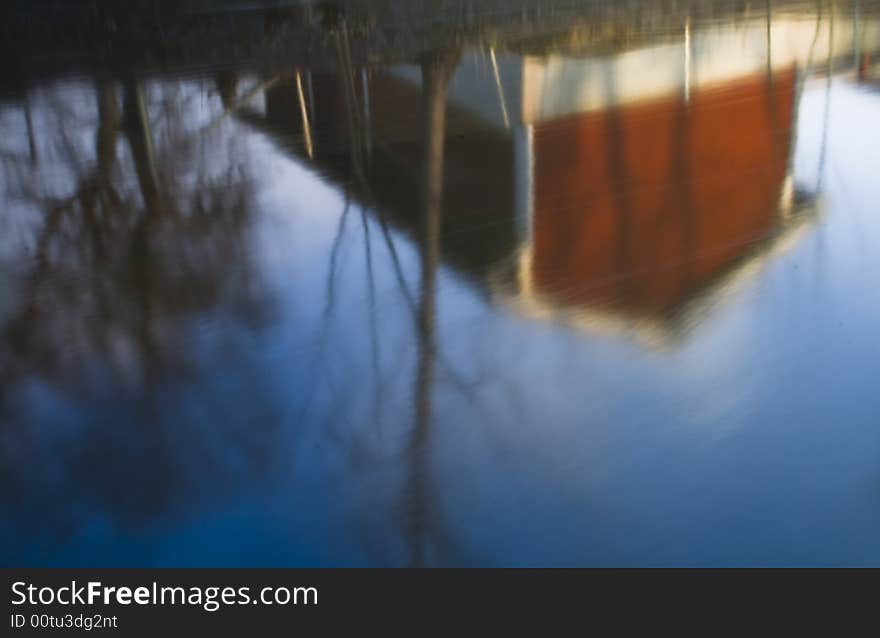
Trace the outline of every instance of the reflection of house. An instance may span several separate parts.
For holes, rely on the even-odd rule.
[[[527,234],[513,285],[499,282],[504,295],[512,294],[522,308],[543,316],[560,316],[595,326],[613,324],[616,317],[664,336],[681,328],[694,301],[769,250],[806,218],[793,212],[795,194],[788,174],[797,74],[791,69],[768,76],[759,74],[733,81],[720,88],[695,89],[687,98],[678,95],[535,124],[530,133],[532,176]]]
[[[808,217],[790,171],[797,100],[803,73],[820,66],[821,59],[853,60],[854,37],[843,32],[832,40],[823,23],[791,18],[768,25],[763,21],[683,31],[673,39],[610,55],[518,54],[491,51],[466,53],[450,86],[447,121],[443,258],[490,293],[534,314],[605,325],[648,325],[669,336],[688,323],[689,311],[782,244]],[[415,231],[420,226],[421,110],[421,74],[418,66],[400,66],[353,77],[346,90],[340,78],[314,76],[308,83],[309,123],[316,167],[346,184],[354,176],[352,140],[365,152],[356,162],[370,187],[358,195],[403,228]],[[265,128],[302,134],[296,87],[281,85],[268,93]],[[871,22],[858,30],[865,42],[878,29]]]
[[[762,262],[760,258],[786,244],[811,216],[789,173],[800,75],[829,62],[851,61],[869,32],[876,35],[877,23],[871,23],[832,38],[829,24],[786,18],[781,21],[709,28],[692,34],[687,26],[678,42],[667,42],[606,57],[543,56],[496,63],[500,97],[519,96],[496,111],[517,113],[517,199],[522,248],[512,267],[499,268],[493,280],[494,293],[531,315],[558,318],[594,328],[636,328],[639,334],[663,342],[689,326],[704,302]]]

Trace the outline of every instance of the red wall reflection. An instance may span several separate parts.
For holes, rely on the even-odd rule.
[[[666,313],[733,265],[756,241],[774,229],[791,143],[796,73],[793,69],[772,76],[752,78],[692,93],[688,103],[682,98],[664,99],[535,125],[534,134],[534,202],[532,278],[536,291],[561,303],[576,305],[601,305],[636,314]]]

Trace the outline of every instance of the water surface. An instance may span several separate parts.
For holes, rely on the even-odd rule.
[[[20,565],[256,566],[561,565],[880,565],[880,250],[879,15],[869,3],[777,3],[745,12],[722,3],[691,15],[622,12],[600,18],[573,4],[516,19],[475,10],[438,21],[433,14],[317,12],[294,22],[291,48],[235,61],[235,48],[195,64],[181,53],[124,73],[102,58],[23,58],[19,75],[0,95],[0,561]],[[270,43],[249,31],[237,35],[242,52]],[[245,13],[283,30],[285,16]]]

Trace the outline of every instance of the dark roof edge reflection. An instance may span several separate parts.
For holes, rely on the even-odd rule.
[[[706,0],[684,3],[673,0],[630,0],[626,2],[599,0],[462,0],[439,3],[428,0],[345,0],[304,2],[169,0],[118,2],[103,0],[56,3],[13,0],[0,6],[0,43],[7,49],[0,60],[3,90],[18,89],[37,79],[85,73],[111,77],[157,74],[203,73],[228,67],[265,73],[296,65],[321,70],[334,69],[335,34],[342,28],[350,38],[353,64],[379,65],[412,62],[425,52],[443,47],[494,46],[532,54],[577,46],[586,51],[621,50],[670,36],[689,20],[694,25],[754,19],[766,13],[768,8],[737,0]],[[774,15],[786,12],[814,13],[826,4],[799,0],[773,0],[768,7]],[[836,3],[834,13],[843,16],[854,12],[854,3]],[[880,10],[877,2],[861,2],[858,10],[864,15]]]

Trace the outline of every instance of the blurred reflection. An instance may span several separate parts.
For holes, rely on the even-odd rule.
[[[513,290],[519,307],[538,316],[560,316],[590,328],[632,327],[657,340],[676,334],[691,323],[696,303],[727,284],[781,244],[810,217],[812,195],[794,188],[791,164],[798,74],[795,67],[771,71],[727,69],[689,54],[687,64],[737,74],[723,81],[707,72],[664,87],[627,88],[630,95],[618,98],[617,79],[628,74],[617,69],[591,69],[585,76],[604,75],[610,103],[572,116],[569,105],[562,105],[563,116],[535,114],[523,129],[524,201],[522,207],[525,241],[518,260]],[[525,71],[534,78],[553,73],[554,61]],[[561,84],[570,86],[573,61],[562,62]],[[638,65],[659,56],[652,50]],[[708,42],[699,51],[715,51]],[[654,92],[666,91],[667,96],[651,97]]]
[[[192,318],[220,307],[242,326],[256,328],[265,312],[263,296],[253,284],[246,247],[247,227],[253,196],[246,158],[238,155],[234,142],[209,131],[194,131],[199,116],[191,111],[203,95],[178,84],[152,88],[149,105],[144,83],[132,80],[123,84],[99,83],[91,95],[84,85],[40,93],[40,151],[34,164],[5,163],[7,213],[35,231],[22,237],[24,251],[18,250],[16,299],[3,320],[0,345],[0,415],[4,424],[3,491],[11,519],[48,518],[58,528],[77,524],[64,518],[76,514],[50,505],[33,470],[61,474],[76,493],[67,498],[92,502],[124,521],[147,521],[174,502],[188,481],[172,458],[188,434],[181,420],[166,420],[161,413],[162,389],[191,377],[203,364],[192,345]],[[80,428],[68,444],[61,432],[42,432],[25,424],[34,421]],[[235,433],[228,444],[259,449]],[[63,454],[49,451],[58,444],[68,447]],[[39,395],[57,393],[54,402]]]
[[[3,538],[14,557],[30,563],[75,562],[100,554],[106,562],[188,562],[187,550],[212,564],[244,545],[262,562],[407,565],[523,563],[549,556],[561,563],[636,562],[684,547],[725,488],[760,501],[763,494],[699,467],[714,487],[694,496],[653,450],[703,460],[702,454],[669,443],[693,412],[713,426],[778,404],[753,397],[737,365],[701,397],[695,380],[666,381],[671,369],[693,356],[694,366],[737,349],[736,311],[759,306],[729,303],[738,284],[763,285],[788,250],[814,249],[821,268],[825,238],[808,243],[820,223],[828,157],[832,78],[870,91],[880,42],[880,18],[860,4],[768,3],[760,13],[719,2],[699,12],[548,6],[539,18],[527,2],[482,12],[443,12],[430,3],[340,2],[245,16],[260,36],[239,44],[256,57],[229,62],[222,51],[192,79],[181,79],[194,61],[172,57],[162,75],[142,75],[108,62],[86,81],[60,80],[37,61],[6,89],[1,115],[4,237],[0,243],[0,432]],[[810,92],[825,95],[823,119],[799,120]],[[650,466],[670,490],[651,499],[642,474]],[[103,554],[89,543],[100,526],[117,545]],[[795,161],[805,137],[817,162],[806,171]],[[226,21],[218,14],[204,20],[205,38]],[[609,332],[637,339],[635,349],[604,338]],[[649,429],[641,422],[640,401],[657,417]],[[696,338],[697,328],[721,332],[713,343]],[[522,539],[549,538],[543,555]]]
[[[819,7],[813,16],[782,11],[731,24],[684,22],[678,35],[666,33],[610,53],[590,51],[597,46],[574,29],[567,37],[529,38],[466,53],[451,84],[446,141],[444,258],[497,297],[533,317],[554,317],[596,330],[632,330],[656,345],[681,337],[719,296],[757,270],[764,258],[787,246],[815,213],[816,184],[796,184],[792,171],[796,117],[803,86],[813,75],[864,60],[863,45],[877,38],[878,21],[857,15],[850,29],[834,28],[835,14]],[[356,70],[348,66],[345,75],[308,75],[310,126],[300,85],[288,81],[268,91],[266,116],[250,120],[279,138],[311,140],[313,127],[319,142],[302,150],[332,177],[346,182],[351,176],[369,184],[370,202],[401,226],[416,233],[419,194],[418,141],[424,135],[417,117],[422,79],[416,66]]]

